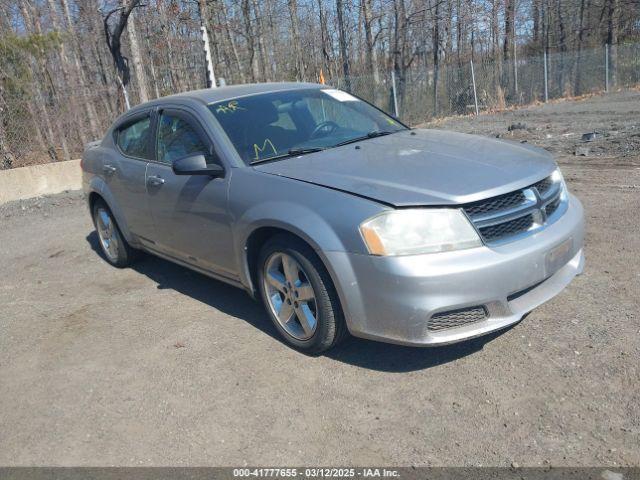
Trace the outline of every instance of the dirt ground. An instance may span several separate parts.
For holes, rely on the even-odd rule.
[[[96,253],[97,243],[85,204],[77,192],[0,206],[0,465],[324,465],[607,466],[640,465],[640,225],[640,92],[629,92],[577,101],[567,101],[500,114],[439,122],[439,127],[500,136],[543,146],[557,154],[571,190],[583,200],[587,214],[586,269],[565,291],[512,328],[498,334],[449,347],[417,349],[352,339],[322,357],[307,357],[281,344],[261,307],[241,291],[159,259],[146,257],[132,269],[114,270]],[[594,142],[581,143],[582,133],[597,132]],[[588,156],[574,156],[576,148],[589,147]],[[519,122],[527,128],[508,131],[508,127]]]

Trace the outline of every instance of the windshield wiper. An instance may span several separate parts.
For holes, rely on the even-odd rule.
[[[382,136],[388,135],[396,132],[392,131],[383,131],[375,130],[377,131],[372,131],[367,133],[367,137],[369,138],[373,138],[381,136]]]
[[[309,147],[307,148],[293,148],[289,149],[287,153],[282,154],[260,159],[257,159],[250,162],[250,165],[257,164],[274,160],[295,156],[318,152],[325,149],[321,147]]]
[[[302,155],[322,151],[328,148],[333,148],[353,143],[364,140],[383,136],[395,133],[402,130],[390,131],[386,131],[374,130],[363,136],[353,138],[328,147],[296,147],[289,149],[287,153],[277,155],[266,158],[258,159],[251,161],[249,165],[252,165],[266,162],[294,156]]]
[[[342,146],[368,139],[388,135],[396,132],[394,131],[382,131],[377,130],[369,132],[363,136],[353,138],[339,143],[332,146],[335,147]]]
[[[292,148],[288,150],[288,154],[292,156],[318,152],[324,150],[324,148],[322,147],[301,147],[299,148]]]

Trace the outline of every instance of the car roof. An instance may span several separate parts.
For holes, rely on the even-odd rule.
[[[205,104],[209,104],[255,94],[306,89],[316,89],[326,87],[323,85],[312,83],[290,82],[272,83],[261,83],[234,85],[221,87],[196,90],[184,92],[156,99],[137,106],[130,110],[135,110],[157,104],[161,104],[167,101],[194,100],[199,101]]]

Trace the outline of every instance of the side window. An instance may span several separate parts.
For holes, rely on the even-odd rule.
[[[190,155],[200,153],[204,155],[208,163],[216,163],[215,159],[210,153],[206,143],[189,123],[182,118],[164,113],[160,115],[157,143],[157,160],[166,163],[171,164],[176,160]]]
[[[145,118],[128,125],[118,131],[117,138],[117,143],[122,152],[129,156],[148,159],[149,155],[148,145],[151,133],[150,126],[150,117]]]

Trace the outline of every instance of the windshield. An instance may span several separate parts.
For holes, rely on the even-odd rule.
[[[403,125],[369,104],[343,91],[331,89],[305,89],[254,95],[228,100],[209,105],[210,109],[232,142],[241,158],[248,163],[255,163],[282,157],[314,152],[359,140],[407,129]]]

